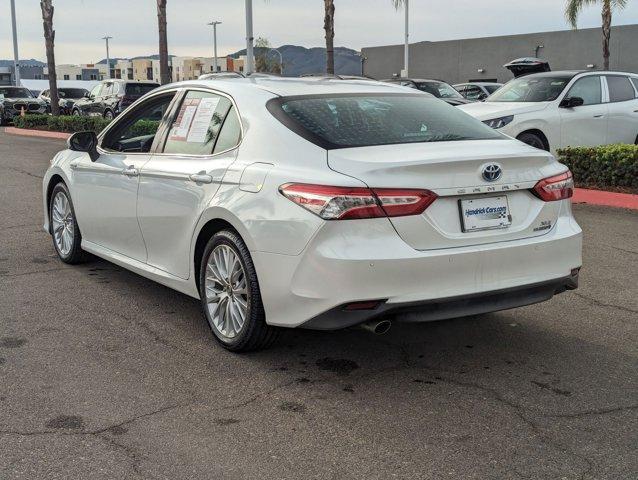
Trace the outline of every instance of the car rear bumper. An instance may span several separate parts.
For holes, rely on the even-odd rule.
[[[347,327],[383,313],[406,308],[424,310],[422,320],[427,321],[498,310],[544,301],[573,284],[572,271],[581,266],[582,233],[567,206],[550,232],[540,237],[473,246],[421,251],[413,249],[402,240],[386,219],[327,222],[298,257],[259,252],[251,252],[258,275],[268,323],[279,326],[333,329]],[[380,301],[376,311],[342,311],[346,304],[365,301]]]

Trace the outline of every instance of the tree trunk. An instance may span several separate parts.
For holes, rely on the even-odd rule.
[[[334,15],[335,11],[334,0],[324,0],[325,14],[324,21],[324,25],[326,45],[326,74],[331,75],[335,74],[334,65]]]
[[[611,7],[610,0],[603,0],[602,19],[603,48],[604,70],[610,70],[610,50],[609,48],[611,32],[612,12]]]
[[[59,99],[57,87],[57,80],[54,50],[55,31],[53,29],[53,20],[54,8],[52,4],[52,0],[41,0],[41,6],[46,52],[49,83],[51,113],[55,116],[59,115]]]
[[[166,9],[167,0],[157,0],[158,31],[159,33],[159,50],[160,72],[160,83],[165,84],[170,83],[171,79],[168,62],[167,30]]]

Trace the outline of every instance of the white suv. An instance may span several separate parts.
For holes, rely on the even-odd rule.
[[[461,109],[492,127],[508,135],[538,148],[554,152],[559,148],[570,146],[593,146],[618,143],[638,143],[638,75],[618,72],[576,72],[567,71],[532,74],[512,80],[487,98],[485,102],[460,106]]]

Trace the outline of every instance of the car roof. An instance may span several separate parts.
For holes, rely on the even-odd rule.
[[[197,80],[180,82],[166,85],[160,88],[160,90],[178,87],[207,88],[221,91],[233,96],[245,93],[254,95],[259,92],[271,96],[286,96],[355,93],[389,93],[404,92],[403,87],[382,82],[369,80],[346,80],[334,78],[310,77],[297,78],[277,77],[255,77],[239,78],[221,78],[206,80]]]
[[[466,82],[462,83],[455,84],[452,86],[471,85],[487,86],[494,85],[503,85],[502,83],[498,82]]]
[[[400,77],[395,77],[384,80],[384,82],[391,81],[396,81],[394,80],[403,81],[424,82],[433,82],[448,83],[443,80],[439,79],[415,78],[401,77]]]

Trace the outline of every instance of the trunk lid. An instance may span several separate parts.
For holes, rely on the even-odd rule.
[[[420,215],[389,218],[393,226],[406,243],[419,250],[425,250],[475,245],[540,236],[550,231],[558,218],[561,202],[544,202],[531,193],[530,189],[541,179],[560,173],[566,169],[546,152],[534,149],[517,141],[508,139],[404,144],[328,150],[328,164],[331,169],[359,179],[372,188],[413,188],[430,190],[440,196]],[[464,231],[461,216],[461,200],[478,200],[505,196],[512,222],[507,228],[473,231]],[[481,174],[486,166],[494,164],[501,168],[502,174],[496,181],[486,181]]]

